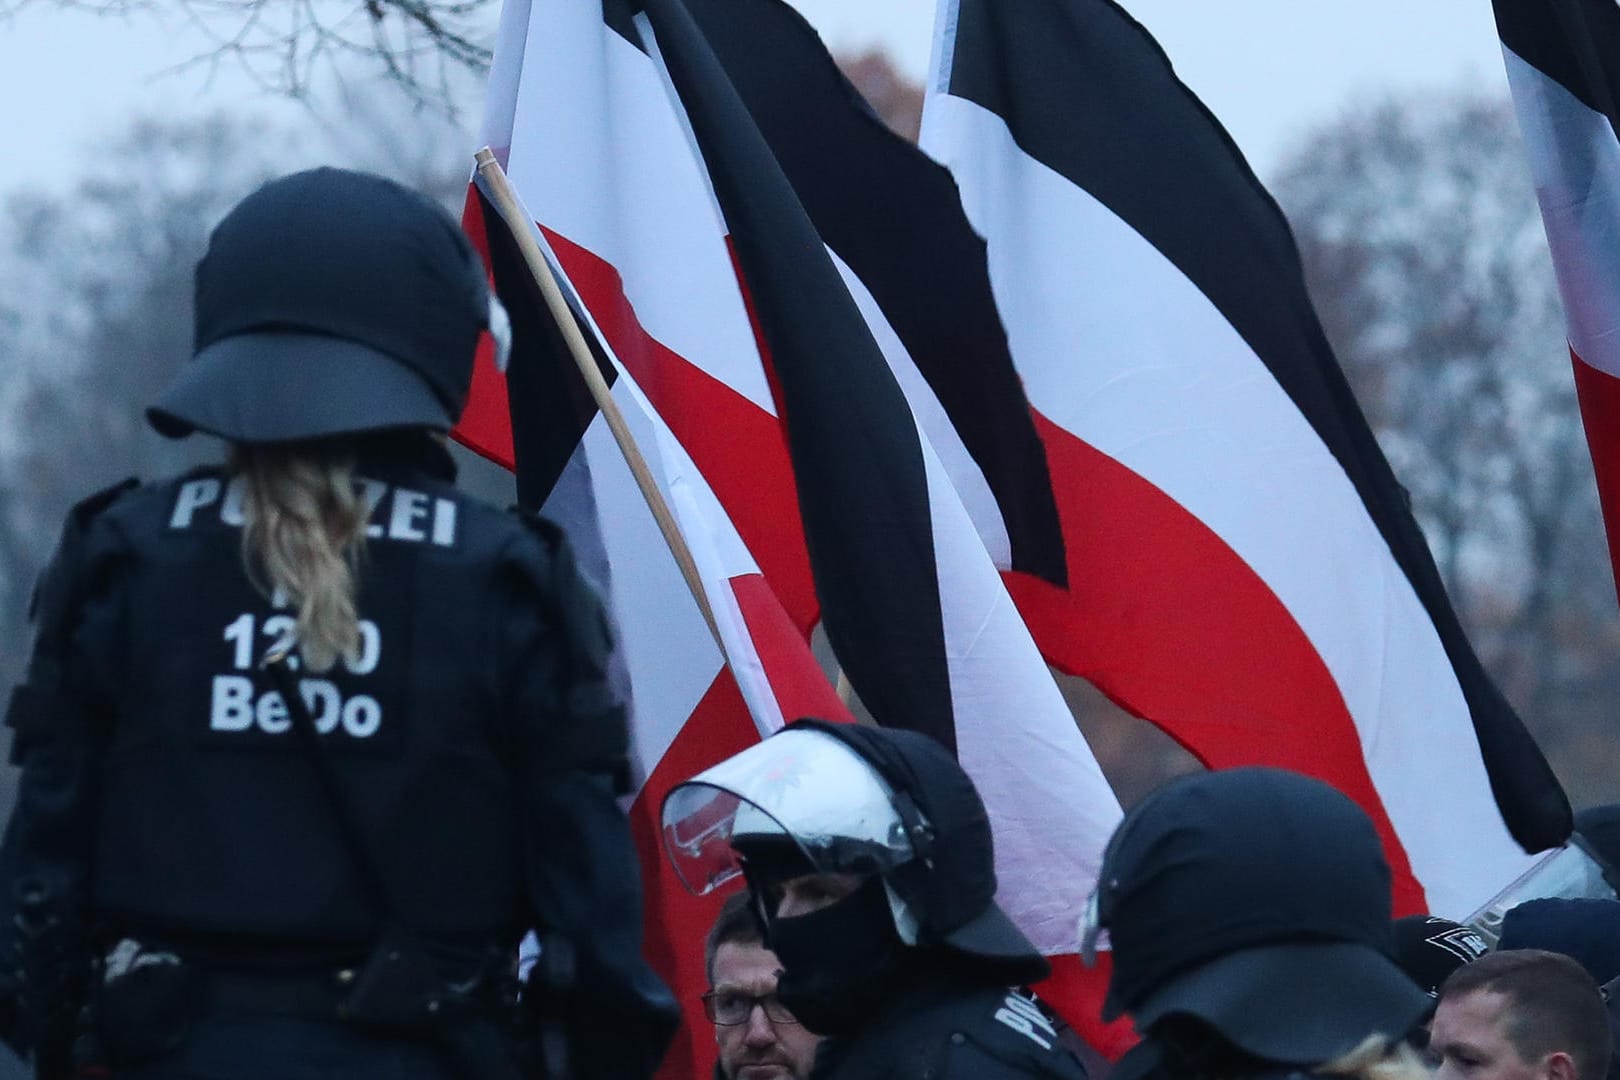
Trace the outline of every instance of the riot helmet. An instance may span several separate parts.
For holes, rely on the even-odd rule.
[[[1034,981],[1049,972],[1046,960],[994,902],[996,884],[990,827],[983,803],[965,772],[937,741],[913,732],[803,719],[676,787],[665,798],[662,820],[666,853],[686,887],[700,896],[742,875],[759,896],[784,879],[806,873],[845,874],[882,882],[895,932],[906,946],[947,953],[1006,982]],[[771,919],[768,903],[761,916]]]
[[[1129,811],[1107,846],[1080,943],[1088,958],[1105,929],[1111,938],[1112,972],[1101,1015],[1108,1021],[1127,1011],[1144,1034],[1201,1026],[1252,1058],[1288,1066],[1312,1066],[1332,1060],[1375,1034],[1397,1041],[1418,1024],[1433,1003],[1392,960],[1391,875],[1374,824],[1351,800],[1324,783],[1280,769],[1249,767],[1182,776]]]
[[[243,444],[282,442],[394,429],[451,429],[465,404],[480,334],[489,329],[501,356],[511,331],[473,246],[451,217],[429,199],[382,176],[322,167],[273,180],[240,202],[216,227],[196,271],[194,355],[146,413],[153,427],[170,438],[201,431]]]

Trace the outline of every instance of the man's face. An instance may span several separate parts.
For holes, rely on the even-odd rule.
[[[772,1021],[760,1005],[753,1005],[744,1023],[715,1026],[721,1071],[728,1080],[807,1080],[820,1038],[799,1024]],[[717,947],[713,963],[714,993],[759,997],[775,994],[779,964],[774,954],[759,944],[728,942]]]
[[[1491,990],[1478,990],[1464,994],[1442,997],[1430,1027],[1429,1052],[1439,1062],[1435,1080],[1548,1080],[1547,1062],[1526,1062],[1506,1036],[1508,998]]]

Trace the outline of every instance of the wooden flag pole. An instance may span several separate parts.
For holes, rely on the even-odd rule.
[[[596,405],[601,411],[661,531],[719,649],[729,665],[727,652],[693,557],[654,478],[625,421],[565,299],[549,263],[534,234],[535,223],[521,203],[493,152],[486,147],[475,154],[476,166],[495,207],[514,238],[530,272],[539,287],[552,320],[559,329]]]

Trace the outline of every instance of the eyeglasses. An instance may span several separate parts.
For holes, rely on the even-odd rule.
[[[798,1024],[797,1018],[781,1004],[775,993],[764,995],[752,995],[729,991],[710,991],[702,995],[705,1015],[713,1023],[724,1026],[740,1025],[748,1022],[756,1005],[762,1008],[767,1019],[777,1024]]]

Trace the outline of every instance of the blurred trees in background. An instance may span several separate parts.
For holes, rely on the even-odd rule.
[[[198,55],[182,66],[203,68],[211,77],[222,68],[237,68],[265,91],[297,99],[319,100],[331,82],[362,72],[364,78],[380,77],[413,104],[453,116],[466,79],[484,75],[492,57],[487,42],[498,5],[494,0],[296,0],[280,4],[265,0],[0,0],[0,20],[43,2],[109,16],[162,16],[165,24],[205,43]]]
[[[1295,226],[1318,308],[1359,398],[1412,499],[1460,613],[1486,663],[1540,740],[1578,805],[1620,799],[1610,708],[1620,695],[1620,626],[1587,453],[1576,411],[1555,286],[1511,115],[1498,102],[1425,98],[1384,102],[1320,127],[1270,183]],[[68,504],[128,474],[155,476],[216,451],[205,439],[169,444],[146,429],[140,409],[190,352],[191,270],[212,225],[229,206],[270,175],[325,161],[389,173],[459,208],[469,170],[472,138],[386,81],[311,112],[306,126],[269,133],[250,116],[183,122],[142,121],[103,149],[77,187],[50,195],[21,193],[0,198],[0,354],[9,360],[0,403],[0,694],[18,677],[26,653],[23,602]],[[1126,803],[1192,761],[1155,729],[1120,713],[1078,680],[1063,681],[1099,757]],[[879,54],[846,59],[846,71],[890,126],[914,138],[923,94]],[[9,781],[0,773],[0,810],[9,805]],[[502,479],[480,481],[498,499]]]
[[[1620,800],[1614,704],[1620,697],[1620,618],[1587,446],[1576,404],[1561,305],[1513,113],[1505,100],[1442,96],[1395,98],[1348,112],[1307,136],[1268,184],[1293,224],[1313,299],[1345,373],[1424,530],[1456,609],[1481,659],[1534,734],[1577,806]],[[1153,727],[1122,714],[1087,685],[1064,682],[1109,778],[1127,803],[1169,775],[1197,765]]]
[[[213,225],[234,203],[271,176],[325,161],[391,174],[459,209],[471,167],[470,138],[436,114],[414,109],[386,84],[374,93],[337,98],[324,120],[299,129],[268,130],[253,117],[234,115],[182,121],[135,120],[124,134],[104,146],[78,184],[60,193],[14,192],[0,202],[0,356],[6,356],[8,377],[0,391],[0,691],[19,677],[26,658],[25,602],[35,576],[53,547],[63,516],[73,502],[130,474],[151,478],[218,455],[218,445],[207,439],[166,441],[147,428],[142,410],[191,351],[193,269]],[[0,778],[0,812],[10,805],[9,785]]]
[[[1536,736],[1577,804],[1620,800],[1612,710],[1620,695],[1620,619],[1585,434],[1578,416],[1562,312],[1547,245],[1512,111],[1504,100],[1435,97],[1389,101],[1348,114],[1309,137],[1271,185],[1293,224],[1318,310],[1347,375],[1420,520],[1460,617],[1483,661]]]

